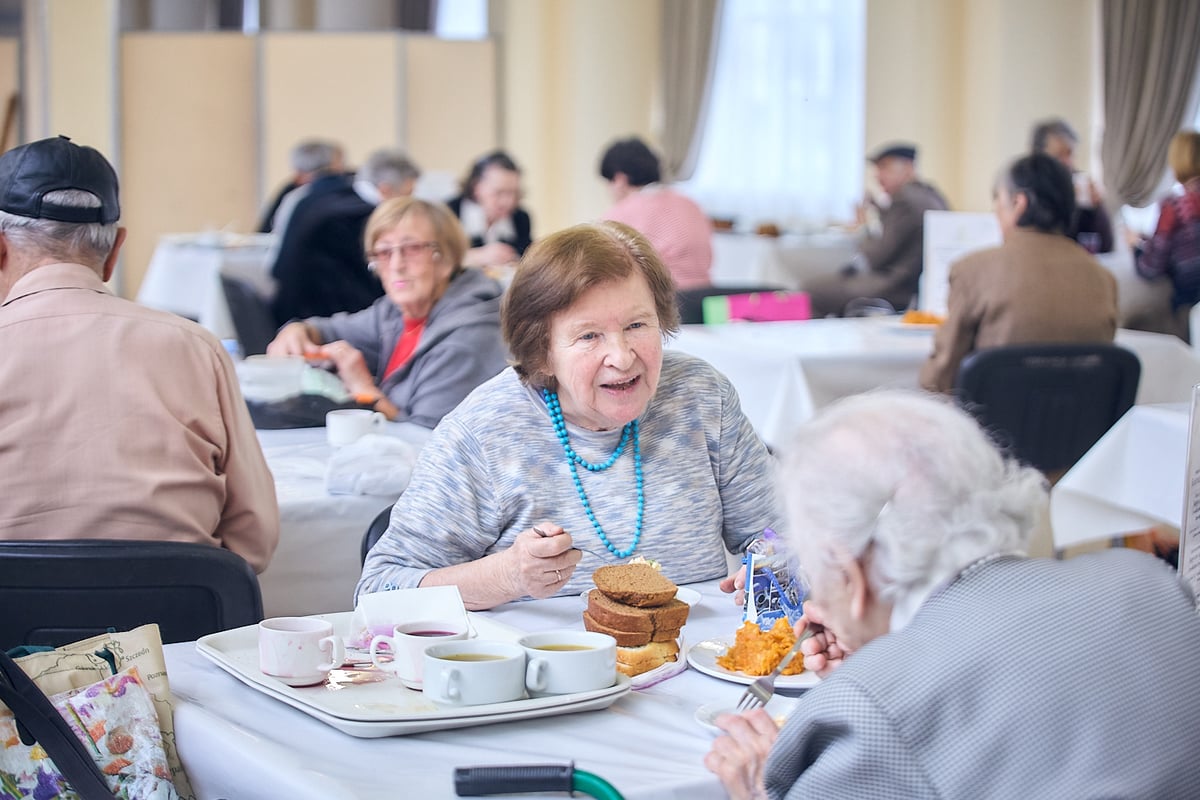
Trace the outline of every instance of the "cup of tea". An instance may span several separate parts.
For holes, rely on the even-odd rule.
[[[563,630],[541,632],[525,635],[518,642],[525,650],[527,658],[526,687],[532,696],[567,694],[606,688],[616,683],[616,641],[611,635],[585,631]]]
[[[328,412],[326,416],[326,431],[328,443],[335,447],[351,444],[369,433],[378,431],[387,420],[385,414],[367,409],[339,409]]]
[[[526,650],[517,644],[498,641],[477,640],[432,644],[424,651],[424,679],[423,692],[426,698],[436,703],[460,706],[500,703],[522,699],[525,693]]]
[[[394,673],[406,687],[418,690],[422,689],[424,657],[425,649],[434,643],[468,639],[469,631],[463,621],[425,620],[421,621],[401,623],[394,626],[392,635],[379,635],[372,637],[369,647],[371,662],[379,669]],[[387,646],[390,660],[379,650],[383,645]]]
[[[308,686],[322,683],[330,670],[339,667],[345,660],[345,650],[341,637],[334,634],[332,622],[310,617],[278,617],[263,620],[258,627],[259,662],[261,672],[291,686]]]

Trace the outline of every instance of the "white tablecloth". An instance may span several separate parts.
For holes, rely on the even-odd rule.
[[[281,519],[280,543],[267,568],[259,577],[266,616],[302,615],[353,609],[353,592],[361,572],[359,544],[369,524],[382,509],[392,504],[396,498],[370,495],[330,495],[325,488],[326,471],[333,451],[326,441],[325,428],[258,431],[258,437],[274,478]],[[384,431],[415,444],[422,444],[430,431],[410,424],[388,424]]]
[[[745,323],[720,326],[686,326],[669,346],[703,358],[729,377],[737,389],[745,412],[766,443],[782,448],[796,427],[836,399],[879,387],[918,389],[918,371],[932,348],[932,329],[902,325],[896,317],[812,320],[805,322]],[[1189,401],[1193,384],[1200,382],[1200,360],[1188,346],[1175,337],[1137,331],[1119,330],[1115,341],[1138,355],[1143,369],[1136,402],[1141,404]]]
[[[1064,548],[1092,540],[1101,540],[1164,523],[1179,527],[1183,513],[1188,434],[1188,403],[1135,406],[1056,484],[1051,494],[1050,512],[1055,547]]]
[[[152,257],[137,296],[137,301],[144,305],[179,314],[195,320],[219,338],[237,338],[220,280],[221,275],[237,278],[251,284],[265,299],[273,296],[275,287],[267,262],[267,255],[272,239],[271,234],[235,235],[215,234],[174,234],[161,237]]]
[[[767,285],[796,290],[808,279],[834,273],[854,258],[855,240],[849,233],[825,232],[809,234],[788,234],[778,237],[767,237],[748,233],[714,232],[713,239],[712,283],[717,286]]]
[[[577,767],[608,780],[630,800],[701,800],[726,797],[717,780],[701,763],[713,737],[693,720],[697,707],[709,703],[734,704],[744,687],[689,670],[650,689],[632,692],[605,710],[384,739],[356,739],[244,685],[201,656],[190,642],[166,647],[168,675],[177,703],[175,723],[179,752],[200,800],[216,798],[314,800],[394,797],[453,798],[452,776],[455,766],[576,762]],[[509,604],[487,614],[501,622],[526,631],[581,627],[582,599],[571,597]],[[683,636],[690,642],[732,634],[740,620],[740,610],[712,584],[699,584],[704,599],[693,608]]]

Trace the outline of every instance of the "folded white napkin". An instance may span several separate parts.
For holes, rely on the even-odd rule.
[[[367,434],[354,442],[336,449],[328,465],[325,482],[327,491],[331,494],[351,494],[388,496],[394,499],[402,493],[410,480],[412,469],[419,451],[417,447],[398,438],[382,434]]]

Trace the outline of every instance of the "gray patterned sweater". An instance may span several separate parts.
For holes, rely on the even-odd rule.
[[[423,449],[408,487],[395,506],[389,529],[371,551],[355,593],[416,586],[430,569],[471,561],[509,547],[518,533],[543,519],[562,525],[585,555],[560,594],[569,596],[591,586],[591,573],[602,564],[623,562],[606,549],[586,517],[541,395],[522,384],[510,368],[472,392],[458,408],[445,417]],[[739,552],[766,527],[780,528],[768,453],[744,415],[731,382],[704,361],[675,351],[666,351],[658,390],[640,421],[645,503],[643,534],[635,554],[662,561],[665,574],[679,584],[710,579],[726,574],[725,551]],[[580,468],[580,478],[599,523],[616,549],[626,549],[633,540],[637,503],[631,445],[609,470],[592,474]],[[593,432],[567,424],[572,447],[588,461],[604,463],[620,440],[621,431]]]

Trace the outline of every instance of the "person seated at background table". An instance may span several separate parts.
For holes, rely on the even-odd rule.
[[[488,268],[503,267],[514,263],[521,257],[532,242],[530,215],[519,206],[522,191],[520,169],[509,155],[500,149],[478,159],[472,166],[462,185],[462,193],[448,202],[449,207],[460,220],[470,243],[470,248],[464,260],[464,265]]]
[[[1086,173],[1076,171],[1073,158],[1078,139],[1076,132],[1064,119],[1052,119],[1035,124],[1031,137],[1031,152],[1045,154],[1059,161],[1071,173],[1076,193],[1076,215],[1066,234],[1093,253],[1106,253],[1113,250],[1114,240],[1111,219],[1103,203],[1103,198],[1097,186]]]
[[[500,335],[500,285],[477,270],[461,266],[467,243],[458,222],[444,205],[411,198],[392,198],[381,203],[366,223],[365,244],[371,272],[381,281],[385,295],[361,311],[295,321],[284,326],[267,348],[268,355],[299,355],[331,361],[347,390],[395,421],[408,421],[431,429],[473,389],[505,368],[507,353]]]
[[[766,528],[779,524],[767,451],[743,413],[733,385],[707,363],[676,351],[663,352],[663,341],[679,327],[673,282],[645,237],[617,222],[573,226],[536,243],[524,257],[503,300],[502,325],[514,365],[480,387],[443,420],[423,449],[407,489],[395,505],[388,530],[369,553],[355,594],[404,587],[456,584],[468,608],[484,609],[521,598],[576,593],[590,586],[594,568],[640,555],[660,561],[665,575],[682,584],[726,575],[726,552],[740,552]]]
[[[1185,129],[1172,138],[1168,152],[1168,161],[1177,181],[1183,186],[1183,193],[1162,200],[1155,233],[1135,247],[1135,264],[1138,275],[1147,279],[1155,279],[1165,275],[1169,277],[1172,287],[1172,306],[1175,333],[1186,341],[1190,340],[1188,320],[1192,306],[1200,299],[1200,132]]]
[[[258,231],[262,233],[278,232],[284,229],[296,204],[307,194],[309,185],[323,175],[331,173],[344,173],[344,151],[341,145],[331,141],[315,139],[303,141],[294,146],[289,154],[289,161],[294,172],[268,205],[259,223]]]
[[[1066,235],[1073,217],[1074,189],[1070,174],[1061,163],[1042,153],[1015,160],[997,178],[992,201],[1003,239],[1002,245],[971,253],[950,266],[947,317],[934,334],[932,353],[920,370],[920,385],[927,390],[943,392],[952,390],[963,357],[977,349],[1027,343],[1112,342],[1117,326],[1117,288],[1114,275]]]
[[[118,179],[111,165],[98,151],[58,137],[25,144],[0,156],[0,336],[5,355],[0,364],[4,385],[0,406],[0,539],[112,539],[198,542],[223,547],[242,557],[259,573],[265,569],[279,541],[279,515],[273,479],[264,459],[229,356],[214,336],[191,321],[116,297],[107,289],[126,231],[119,225]]]
[[[801,288],[810,294],[814,317],[842,316],[848,302],[857,298],[882,298],[898,311],[907,308],[916,296],[923,264],[923,243],[924,215],[927,210],[945,210],[949,207],[940,192],[930,184],[920,180],[916,168],[917,150],[914,145],[899,143],[886,146],[868,159],[874,164],[877,183],[886,195],[886,200],[872,200],[878,208],[880,227],[879,235],[870,235],[860,245],[853,261],[838,274],[807,281]]]
[[[646,236],[670,272],[678,289],[686,289],[711,285],[712,245],[712,223],[695,201],[661,183],[661,170],[659,157],[640,138],[632,137],[614,142],[605,150],[598,170],[607,183],[613,204],[603,218],[626,223]]]
[[[272,265],[272,273],[278,285],[271,307],[279,325],[296,318],[331,315],[338,312],[355,312],[368,306],[382,295],[380,284],[368,271],[362,246],[363,232],[368,217],[381,200],[410,195],[420,171],[401,150],[384,149],[372,153],[354,179],[340,173],[328,173],[310,184],[307,195],[298,203],[280,237],[279,248]]]
[[[947,399],[902,392],[877,392],[844,399],[805,425],[784,454],[780,491],[787,508],[789,545],[808,577],[810,590],[798,631],[813,625],[816,635],[801,645],[806,665],[825,679],[808,691],[780,730],[765,710],[717,717],[723,731],[704,760],[735,798],[848,798],[1189,797],[1200,783],[1194,732],[1200,701],[1194,666],[1200,658],[1200,620],[1191,591],[1168,565],[1148,554],[1119,548],[1065,560],[1031,559],[1023,554],[1047,500],[1041,474],[1003,458],[971,417]]]

